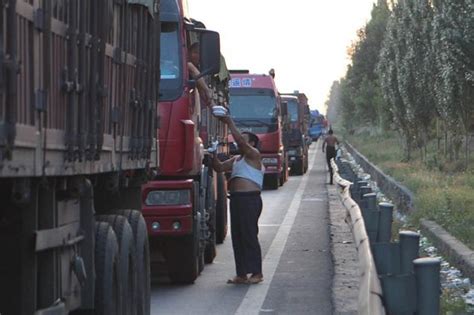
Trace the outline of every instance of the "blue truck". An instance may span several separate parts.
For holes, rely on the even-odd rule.
[[[325,116],[321,114],[318,110],[311,110],[311,115],[309,131],[309,135],[313,141],[317,141],[318,140],[320,136],[324,135],[326,131]]]

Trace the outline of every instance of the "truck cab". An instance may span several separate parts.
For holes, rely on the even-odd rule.
[[[161,27],[161,53],[160,60],[161,74],[159,118],[160,124],[160,169],[154,180],[142,187],[142,211],[149,231],[152,266],[152,271],[164,266],[172,282],[193,283],[206,264],[212,262],[216,253],[216,243],[222,242],[226,231],[226,183],[221,174],[215,174],[206,161],[205,150],[210,141],[220,141],[219,153],[226,153],[227,129],[210,114],[198,90],[198,78],[204,78],[209,88],[214,91],[213,102],[226,106],[227,77],[225,63],[220,54],[219,34],[206,29],[203,24],[190,18],[184,0],[162,0],[160,9]],[[190,69],[191,48],[197,45],[199,52],[199,77],[192,77]]]
[[[283,144],[283,133],[284,119],[282,111],[281,100],[272,76],[264,74],[250,74],[248,70],[231,71],[230,92],[230,113],[237,127],[241,131],[246,131],[254,133],[259,137],[260,143],[259,149],[262,156],[262,162],[265,168],[265,175],[264,182],[272,189],[276,189],[287,181],[288,173],[288,160]]]
[[[316,142],[319,138],[325,134],[325,120],[324,115],[320,114],[318,110],[312,110],[311,112],[311,116],[309,132],[309,136],[310,136],[312,140]]]
[[[282,94],[282,101],[286,102],[287,106],[289,125],[287,132],[285,132],[285,146],[288,156],[289,165],[291,172],[296,175],[303,175],[306,171],[308,167],[308,148],[306,139],[306,135],[308,128],[308,110],[307,99],[305,95],[301,93],[296,92],[294,93]]]

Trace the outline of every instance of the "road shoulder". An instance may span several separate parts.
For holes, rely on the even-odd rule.
[[[334,314],[346,315],[353,314],[357,314],[358,305],[359,279],[359,270],[357,252],[353,240],[353,236],[345,220],[347,213],[340,200],[334,185],[328,185],[329,214],[331,242],[331,251],[334,269],[334,274],[332,286],[332,298]]]

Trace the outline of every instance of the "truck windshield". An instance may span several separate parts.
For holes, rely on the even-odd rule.
[[[288,110],[288,114],[291,122],[297,122],[298,120],[298,104],[296,100],[288,100],[288,106],[287,104]]]
[[[255,133],[263,133],[272,132],[277,130],[277,101],[271,90],[247,89],[231,89],[230,98],[230,112],[232,117],[236,123],[237,127],[243,131],[249,131]]]
[[[160,93],[160,100],[172,100],[176,98],[181,94],[180,91],[182,70],[179,46],[179,30],[178,23],[174,22],[162,22],[161,26],[160,55],[160,68],[161,72]]]
[[[311,120],[311,128],[312,126],[321,125],[323,122],[323,116],[318,116],[314,117],[314,115]]]

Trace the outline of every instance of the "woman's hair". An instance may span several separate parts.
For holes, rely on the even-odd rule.
[[[245,131],[246,132],[242,132],[242,135],[247,134],[249,138],[249,142],[254,142],[254,147],[257,148],[259,143],[259,139],[257,135],[253,133]]]

